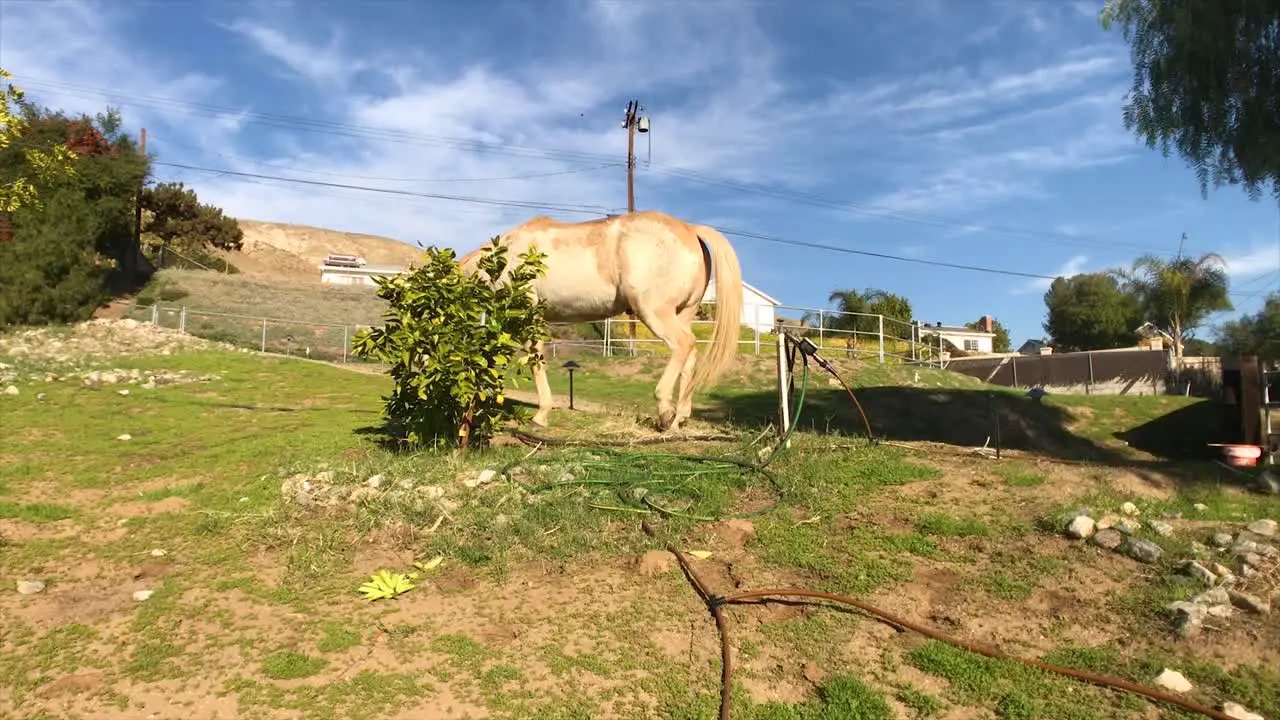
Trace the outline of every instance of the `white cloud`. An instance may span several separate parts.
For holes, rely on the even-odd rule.
[[[1077,255],[1072,257],[1051,274],[1054,278],[1060,277],[1068,278],[1084,273],[1089,259],[1086,255]],[[1054,280],[1045,278],[1034,278],[1014,288],[1010,294],[1021,295],[1035,293],[1042,293],[1048,290]]]
[[[1228,275],[1235,280],[1260,276],[1280,270],[1280,250],[1274,242],[1268,245],[1256,245],[1248,250],[1223,255]]]

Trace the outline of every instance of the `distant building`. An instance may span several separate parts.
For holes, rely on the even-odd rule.
[[[775,319],[776,309],[782,304],[762,291],[744,282],[740,322],[742,326],[766,332],[773,330]],[[715,291],[715,282],[714,277],[709,284],[703,298],[703,303],[714,303],[716,298]]]
[[[993,322],[991,316],[984,316],[979,322],[979,329],[972,329],[961,326],[944,326],[940,322],[933,325],[923,324],[919,327],[919,336],[922,342],[928,343],[931,337],[936,344],[938,336],[966,353],[985,354],[993,354],[995,334],[993,330]]]
[[[371,266],[362,257],[351,255],[329,254],[320,266],[322,284],[351,285],[375,285],[374,278],[399,275],[405,272],[404,268],[393,266]]]
[[[1046,341],[1038,339],[1027,339],[1017,350],[1018,354],[1035,356],[1036,355],[1047,354],[1051,352],[1051,349]]]

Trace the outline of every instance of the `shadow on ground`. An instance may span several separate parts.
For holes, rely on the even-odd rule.
[[[857,398],[865,411],[875,436],[887,440],[941,443],[964,448],[996,445],[996,416],[999,420],[999,437],[1002,448],[1065,460],[1132,465],[1137,457],[1123,448],[1108,447],[1071,430],[1072,416],[1059,404],[1039,403],[1020,394],[984,390],[873,386],[854,389]],[[1201,452],[1217,433],[1221,423],[1214,415],[1216,404],[1208,401],[1186,407],[1114,436],[1160,460],[1212,460],[1212,454]],[[864,425],[848,395],[842,389],[810,388],[799,419],[800,429],[865,436]],[[758,427],[776,420],[777,396],[764,392],[743,394],[714,393],[705,400],[702,418]]]
[[[1118,432],[1115,436],[1129,444],[1133,448],[1157,457],[1173,460],[1213,460],[1219,457],[1218,448],[1210,447],[1208,443],[1223,441],[1224,416],[1222,405],[1210,399],[1180,408],[1126,431]]]

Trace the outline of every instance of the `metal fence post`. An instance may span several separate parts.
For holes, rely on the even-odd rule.
[[[186,320],[187,316],[187,308],[184,304],[181,308],[180,313],[179,322],[180,320],[180,326],[179,330],[181,334],[186,334],[186,328],[187,324]]]
[[[760,331],[758,317],[754,329],[754,352],[756,356],[760,355],[761,346],[760,343]]]
[[[884,317],[881,313],[878,317],[879,354],[879,364],[884,364],[885,359],[884,338]]]
[[[348,327],[344,325],[343,328],[342,361],[345,364],[347,361],[348,335]]]
[[[151,310],[151,323],[154,327],[159,324],[159,304],[157,303],[152,305]]]
[[[824,348],[824,327],[825,323],[824,318],[824,311],[820,309],[818,312],[818,328],[819,342],[818,344],[819,348]]]
[[[602,350],[602,355],[607,357],[609,355],[610,345],[611,323],[611,318],[605,318],[604,325],[604,334]]]
[[[266,349],[267,335],[267,319],[263,317],[262,321],[261,338],[261,352],[265,353]]]
[[[1086,354],[1088,362],[1088,390],[1087,394],[1091,393],[1095,381],[1094,378],[1094,370],[1092,358],[1092,353],[1091,351]]]

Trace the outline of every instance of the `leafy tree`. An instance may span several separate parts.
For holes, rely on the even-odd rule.
[[[994,334],[993,343],[993,353],[1006,353],[1011,352],[1012,348],[1010,335],[1006,327],[997,319],[992,318],[992,330]],[[966,328],[977,330],[981,328],[981,320],[964,324]]]
[[[8,82],[12,74],[0,68],[0,132],[0,151],[12,149],[16,140],[20,146],[21,162],[15,162],[13,157],[0,167],[0,212],[7,215],[24,207],[40,207],[41,199],[36,183],[54,181],[73,176],[75,172],[75,154],[63,143],[38,144],[26,134],[29,123],[24,90]]]
[[[162,247],[174,246],[189,251],[203,251],[209,248],[228,250],[240,250],[244,234],[236,219],[225,216],[220,208],[200,202],[195,192],[179,182],[161,184],[143,189],[141,200],[144,213],[143,234]]]
[[[1192,337],[1195,328],[1199,326],[1214,312],[1233,309],[1228,296],[1229,282],[1223,259],[1215,253],[1207,253],[1197,258],[1179,256],[1170,260],[1147,254],[1138,258],[1129,270],[1115,270],[1115,275],[1124,282],[1125,288],[1139,300],[1145,319],[1173,338],[1175,357],[1182,357],[1184,343]]]
[[[1280,293],[1271,293],[1266,299],[1263,306],[1257,313],[1245,315],[1237,319],[1222,324],[1218,329],[1218,344],[1224,354],[1247,355],[1257,356],[1265,360],[1273,360],[1280,359]]]
[[[17,176],[38,177],[31,183],[42,202],[24,205],[11,214],[12,240],[0,244],[0,325],[72,322],[87,318],[106,296],[110,282],[120,277],[119,269],[132,251],[134,193],[148,172],[148,165],[130,137],[120,132],[119,114],[112,111],[93,119],[83,116],[74,118],[29,106],[23,107],[24,141],[39,147],[52,147],[78,136],[87,154],[76,156],[75,172],[42,177],[32,171],[29,155],[16,146],[0,149],[0,168]]]
[[[876,315],[883,315],[885,319],[885,334],[909,338],[913,312],[911,304],[905,297],[881,289],[869,288],[861,293],[856,290],[837,290],[830,294],[829,301],[835,305],[835,313],[807,313],[804,317],[806,324],[816,325],[820,322],[823,328],[832,330],[874,334],[879,331],[879,321]]]
[[[1166,158],[1172,146],[1196,172],[1204,196],[1209,185],[1242,184],[1249,196],[1256,200],[1267,183],[1280,201],[1280,32],[1280,5],[1273,0],[1107,0],[1099,19],[1106,30],[1118,25],[1129,44],[1134,73],[1130,97],[1123,110],[1124,124],[1154,149],[1158,144]]]
[[[1055,279],[1044,296],[1047,312],[1047,319],[1043,326],[1058,350],[1065,352],[1115,348],[1134,345],[1137,339],[1135,330],[1142,322],[1141,306],[1137,298],[1123,289],[1119,281],[1109,273],[1090,273]]]
[[[462,272],[451,249],[426,248],[425,263],[406,275],[378,279],[377,295],[389,302],[384,325],[359,332],[352,342],[355,355],[389,363],[395,389],[385,398],[384,417],[413,444],[476,446],[488,443],[501,416],[508,372],[529,364],[533,358],[525,351],[548,336],[544,301],[534,299],[530,291],[531,283],[544,272],[543,254],[533,249],[520,256],[521,264],[507,272],[506,248],[494,237],[479,262],[480,271],[471,276]]]

